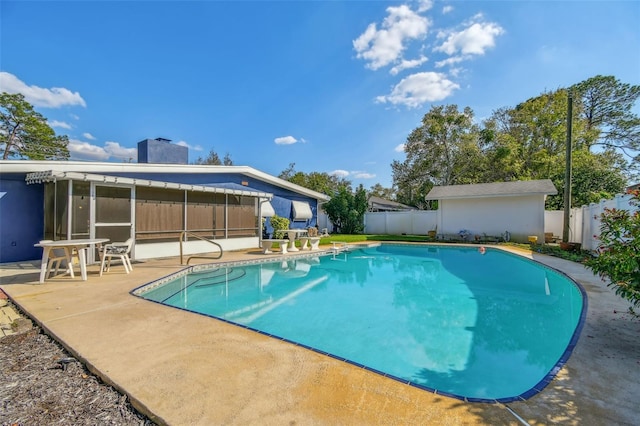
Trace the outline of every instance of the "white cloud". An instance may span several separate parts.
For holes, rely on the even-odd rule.
[[[117,142],[107,141],[103,147],[79,140],[73,139],[69,140],[68,148],[72,159],[78,160],[101,161],[106,161],[110,159],[117,159],[123,161],[137,160],[137,148],[127,148],[122,146]]]
[[[357,39],[352,42],[358,58],[363,59],[368,62],[367,67],[374,70],[387,65],[399,59],[406,48],[405,44],[406,40],[418,39],[426,35],[430,21],[425,17],[421,16],[413,11],[406,5],[395,7],[388,7],[386,10],[388,14],[381,25],[381,30],[377,29],[375,23],[370,24],[365,31]]]
[[[453,56],[448,58],[444,60],[438,61],[434,64],[436,68],[440,68],[446,66],[455,64],[464,61],[464,60],[469,58],[468,54],[465,58],[465,56]]]
[[[67,105],[78,105],[86,107],[86,103],[78,92],[72,92],[65,88],[54,87],[49,89],[36,86],[29,86],[12,74],[7,72],[0,72],[0,87],[2,91],[12,94],[19,93],[24,95],[26,101],[35,106],[53,108],[57,108]]]
[[[107,160],[111,155],[102,147],[97,146],[80,140],[70,139],[69,141],[68,148],[72,159],[76,159],[96,161],[103,161]]]
[[[376,177],[376,175],[374,174],[362,171],[357,171],[359,172],[352,172],[353,178],[360,179],[371,179]]]
[[[282,137],[274,138],[274,142],[279,145],[289,145],[294,144],[299,141],[298,140],[292,136],[286,136]]]
[[[133,160],[137,160],[137,148],[128,148],[121,146],[118,142],[106,141],[104,149],[111,157],[126,161]]]
[[[74,114],[73,115],[72,113],[68,115],[75,120],[79,120],[81,118],[78,115]]]
[[[58,128],[71,129],[72,127],[71,125],[65,122],[60,121],[56,120],[51,120],[53,121],[47,121],[49,126],[53,128]]]
[[[174,144],[181,146],[186,147],[189,149],[191,149],[197,151],[201,151],[204,149],[199,145],[197,145],[193,146],[183,140],[181,140],[177,142]]]
[[[450,5],[447,5],[442,8],[442,14],[446,14],[451,12],[452,10],[453,12],[454,7]]]
[[[427,102],[441,101],[451,95],[453,91],[460,88],[459,85],[447,79],[446,74],[431,72],[421,72],[409,76],[400,81],[388,96],[377,96],[376,101],[384,103],[388,102],[395,105],[401,104],[411,108],[416,108]]]
[[[406,144],[404,143],[402,143],[398,145],[394,148],[395,153],[396,152],[405,152],[405,148]]]
[[[82,136],[86,139],[93,140],[97,139],[94,136],[89,133],[83,133],[83,135]]]
[[[449,75],[453,77],[458,77],[465,69],[461,67],[455,67],[449,69]]]
[[[441,51],[449,55],[459,54],[466,55],[483,55],[486,50],[495,46],[496,37],[504,33],[504,29],[495,23],[479,22],[474,22],[464,29],[457,32],[453,31],[439,34],[440,39],[446,37],[446,40],[439,46],[434,49],[436,51]]]
[[[350,173],[348,171],[344,170],[337,169],[328,173],[329,175],[334,176],[341,177],[343,178],[349,176]]]
[[[423,12],[429,10],[433,7],[433,0],[418,0],[419,5],[418,8],[418,12]]]
[[[402,60],[399,65],[395,66],[390,70],[390,74],[397,75],[401,71],[408,69],[417,67],[421,65],[429,59],[425,56],[421,56],[420,58],[412,60]]]

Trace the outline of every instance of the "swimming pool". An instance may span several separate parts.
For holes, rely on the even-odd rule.
[[[386,244],[329,255],[281,258],[275,262],[219,266],[200,265],[135,290],[135,294],[150,300],[214,317],[283,339],[424,389],[465,400],[483,402],[506,402],[528,398],[545,387],[567,360],[577,340],[586,309],[586,299],[581,288],[561,273],[519,256],[489,248],[483,254],[473,247],[394,245]]]

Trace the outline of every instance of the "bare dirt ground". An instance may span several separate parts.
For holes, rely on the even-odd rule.
[[[15,325],[17,333],[0,338],[0,425],[52,425],[56,424],[77,425],[155,425],[149,419],[139,413],[131,406],[126,397],[94,376],[79,362],[73,358],[56,342],[46,335],[28,319],[23,317]]]

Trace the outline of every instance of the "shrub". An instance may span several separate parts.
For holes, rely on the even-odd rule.
[[[289,219],[283,217],[275,216],[271,217],[270,222],[272,227],[274,231],[273,234],[273,238],[278,239],[283,238],[284,234],[281,230],[285,230],[289,229],[290,221]]]
[[[607,209],[600,215],[601,223],[601,233],[599,237],[600,242],[597,256],[587,261],[586,265],[596,274],[610,279],[609,286],[616,286],[616,294],[627,299],[635,306],[640,306],[640,212],[615,209]],[[639,206],[639,191],[632,191],[631,205]]]

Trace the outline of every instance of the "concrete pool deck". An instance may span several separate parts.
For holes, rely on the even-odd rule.
[[[0,265],[0,288],[28,315],[106,382],[128,395],[133,405],[157,423],[174,425],[251,424],[261,425],[384,424],[396,425],[415,424],[522,424],[517,415],[530,425],[551,424],[636,424],[640,410],[637,399],[640,389],[640,321],[626,313],[629,305],[582,265],[552,257],[519,252],[564,272],[582,285],[590,298],[586,322],[572,356],[552,382],[540,393],[525,401],[506,404],[468,403],[424,391],[315,352],[210,318],[143,300],[128,293],[136,287],[182,269],[177,258],[138,262],[129,276],[120,265],[99,278],[97,265],[89,266],[89,279],[85,282],[63,276],[38,284],[39,261]],[[265,255],[256,250],[226,253],[220,261],[265,259]]]

